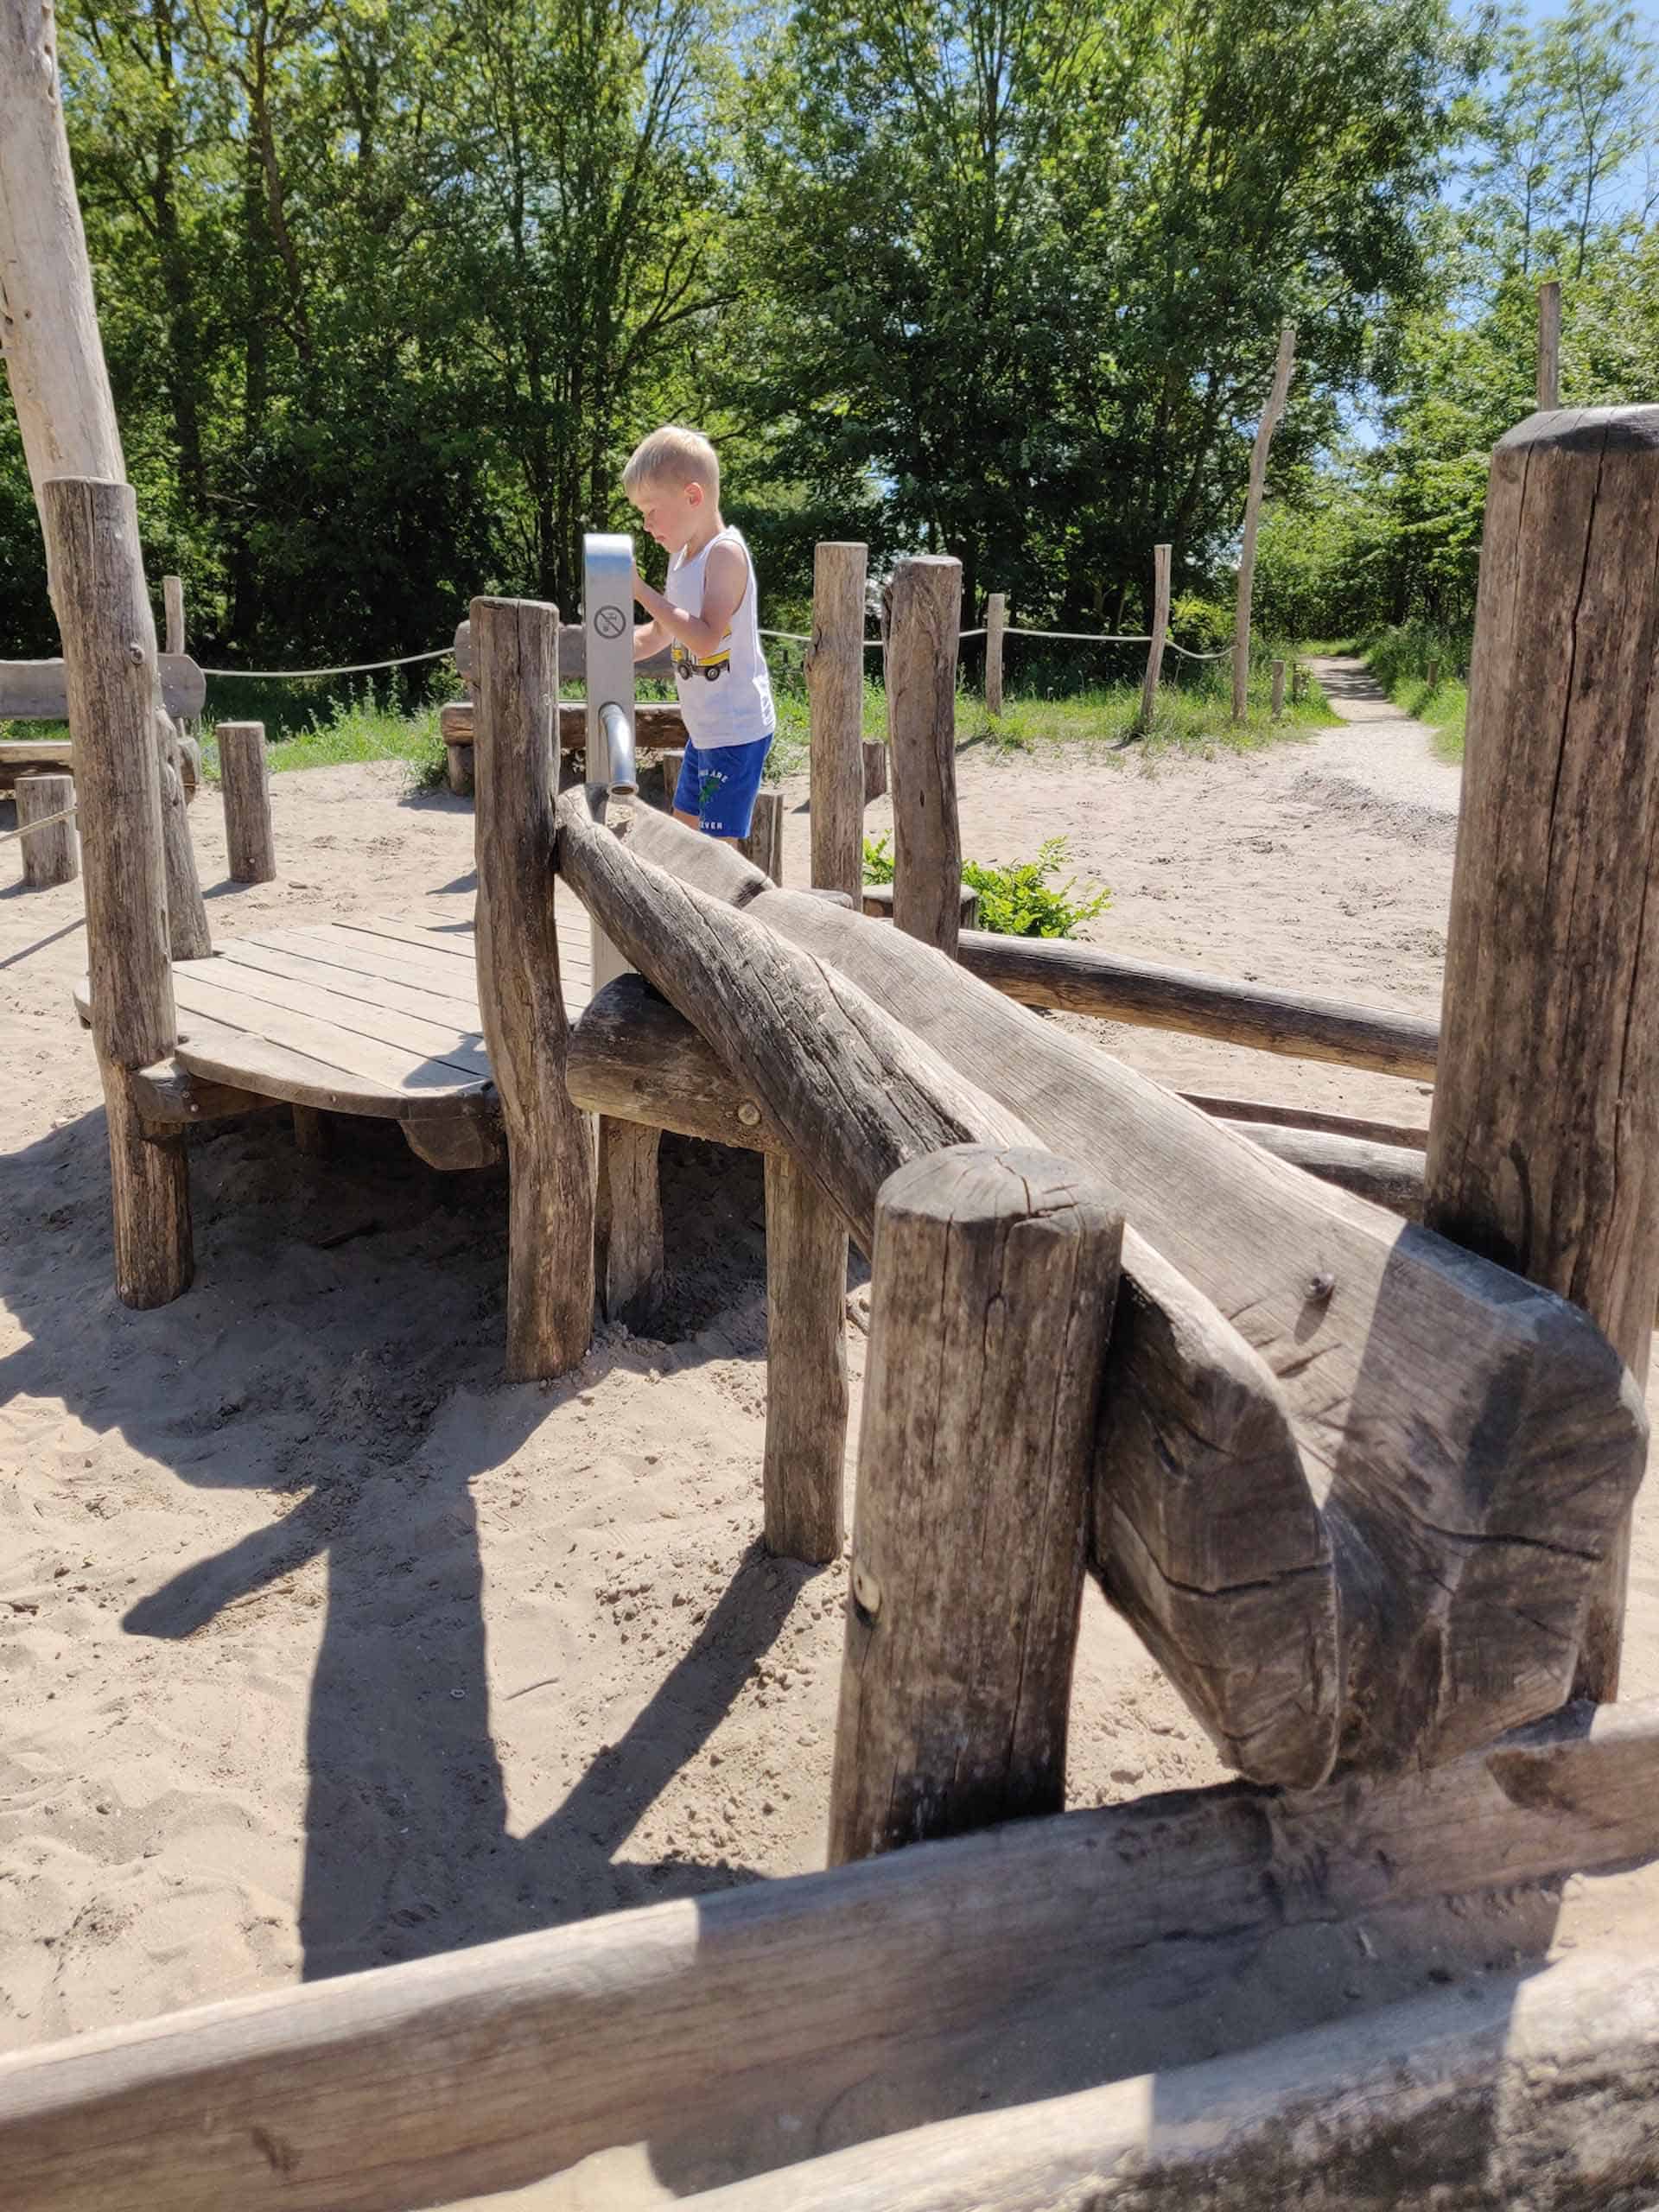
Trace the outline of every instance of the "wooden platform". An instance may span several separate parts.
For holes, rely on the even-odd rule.
[[[480,1029],[473,926],[438,925],[375,914],[282,930],[254,931],[220,946],[211,958],[175,964],[173,976],[181,1034],[175,1061],[194,1077],[296,1106],[414,1122],[493,1116],[495,1100]],[[561,890],[556,903],[564,1003],[573,1020],[591,997],[588,921],[574,898]],[[89,1012],[86,978],[74,994],[83,1019]]]

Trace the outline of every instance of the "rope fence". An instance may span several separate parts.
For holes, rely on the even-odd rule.
[[[0,842],[10,842],[34,834],[73,816],[79,810],[73,804],[56,814],[12,830],[0,832]]]
[[[1047,631],[1007,625],[1001,634],[1006,638],[1017,637],[1063,641],[1122,644],[1151,644],[1150,633],[1100,633]],[[1166,638],[1166,649],[1191,660],[1204,661],[1226,658],[1232,650],[1229,645],[1211,652],[1192,651]],[[760,637],[806,645],[812,642],[810,635],[762,627],[758,631]],[[959,643],[987,636],[987,628],[982,626],[957,632]],[[884,641],[878,637],[863,640],[864,651],[880,650]]]

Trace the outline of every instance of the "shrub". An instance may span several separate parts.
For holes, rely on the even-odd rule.
[[[1073,878],[1056,885],[1052,880],[1065,863],[1068,841],[1060,836],[1043,842],[1037,861],[994,868],[965,861],[962,878],[979,896],[979,925],[986,932],[1029,938],[1056,938],[1072,937],[1078,927],[1109,907],[1111,893],[1103,886],[1080,898],[1071,896],[1077,887]],[[893,863],[887,836],[864,841],[863,880],[875,885],[893,880]]]

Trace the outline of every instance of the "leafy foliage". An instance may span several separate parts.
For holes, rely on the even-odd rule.
[[[962,879],[979,894],[979,926],[988,932],[1028,938],[1056,938],[1073,937],[1080,926],[1109,908],[1110,891],[1102,887],[1075,899],[1076,881],[1054,882],[1067,857],[1067,840],[1058,836],[1043,842],[1037,861],[995,867],[964,861]],[[886,834],[863,842],[863,880],[873,885],[892,883],[894,871],[889,838]]]

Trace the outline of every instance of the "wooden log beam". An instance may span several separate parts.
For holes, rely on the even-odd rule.
[[[1404,1014],[1131,959],[1083,944],[1002,937],[974,931],[961,939],[957,955],[963,968],[1021,1003],[1216,1039],[1283,1055],[1311,1058],[1426,1080],[1434,1076],[1439,1039],[1437,1024]]]
[[[229,874],[233,881],[253,884],[276,880],[276,871],[264,725],[259,722],[226,722],[217,725],[215,734],[219,744]]]
[[[766,1160],[767,1340],[766,1421],[763,1468],[763,1535],[767,1548],[776,1554],[822,1565],[840,1557],[845,1531],[842,1500],[849,1394],[846,1351],[848,1232],[838,1211],[789,1154],[772,1153]]]
[[[1235,626],[1232,658],[1232,721],[1242,724],[1247,717],[1251,609],[1257,532],[1270,442],[1287,402],[1295,356],[1296,332],[1288,325],[1281,331],[1270,389],[1257,429],[1253,447],[1242,533],[1236,584]]]
[[[1224,1123],[1266,1151],[1338,1189],[1346,1190],[1411,1223],[1423,1217],[1425,1162],[1421,1151],[1328,1131],[1249,1122]]]
[[[233,1117],[264,1109],[272,1103],[269,1099],[234,1086],[195,1075],[171,1058],[131,1072],[130,1090],[145,1135],[171,1135],[186,1127]]]
[[[1088,1538],[1088,1490],[1107,1336],[1116,1293],[1123,1221],[1103,1190],[1081,1171],[1039,1151],[961,1146],[912,1160],[884,1184],[877,1203],[870,1352],[865,1382],[851,1574],[830,1814],[830,1864],[1063,1807],[1073,1662]]]
[[[62,721],[67,720],[67,697],[64,661],[60,658],[0,661],[0,720]],[[163,707],[170,717],[189,719],[200,715],[206,702],[206,677],[194,660],[182,654],[162,653],[158,658]]]
[[[479,721],[476,747],[477,967],[482,1027],[503,1116],[511,1168],[507,1367],[509,1380],[524,1381],[559,1376],[580,1363],[591,1340],[594,1286],[594,1167],[590,1133],[563,1084],[568,1023],[562,996],[552,879],[557,773],[553,737],[558,677],[558,613],[540,603],[480,598],[474,601]]]
[[[1659,405],[1536,415],[1501,441],[1492,457],[1470,675],[1469,742],[1449,926],[1442,1029],[1445,1041],[1431,1119],[1426,1219],[1446,1235],[1571,1299],[1598,1321],[1639,1382],[1645,1377],[1659,1280],[1659,945],[1643,924],[1646,901],[1659,887]],[[1606,1698],[1617,1692],[1629,1528],[1611,1553],[1586,1630],[1579,1688]]]
[[[857,896],[861,878],[865,754],[861,734],[864,683],[864,639],[867,547],[861,543],[820,543],[815,549],[812,639],[804,659],[810,710],[811,883]]]
[[[1021,1117],[1046,1147],[1103,1166],[1141,1232],[1260,1352],[1283,1389],[1333,1538],[1347,1629],[1347,1758],[1357,1765],[1442,1757],[1562,1702],[1596,1565],[1622,1523],[1645,1452],[1645,1414],[1630,1372],[1586,1318],[1560,1299],[1283,1164],[1104,1054],[1040,1022],[913,940],[796,893],[770,890],[729,853],[715,861],[689,849],[708,845],[663,815],[640,813],[632,835],[640,855],[683,871],[855,984],[961,1075]],[[709,1038],[743,1078],[753,1073],[741,1045]]]
[[[73,817],[75,803],[74,783],[69,775],[35,773],[19,779],[15,790],[23,883],[32,887],[49,887],[76,880],[79,873],[79,842]]]
[[[1277,1102],[1236,1098],[1208,1093],[1184,1091],[1179,1095],[1205,1113],[1234,1124],[1247,1123],[1306,1129],[1425,1152],[1429,1134],[1426,1125],[1398,1122],[1325,1112],[1303,1106],[1300,1102]]]
[[[1149,731],[1154,721],[1166,640],[1171,594],[1171,565],[1173,548],[1168,543],[1154,546],[1154,607],[1147,660],[1143,682],[1138,729],[1143,734]]]
[[[637,751],[641,753],[671,747],[683,747],[685,741],[683,718],[677,702],[639,701],[635,703]],[[474,744],[476,711],[471,700],[445,703],[440,709],[440,734],[446,744],[465,748]],[[559,706],[559,741],[563,752],[586,750],[586,702],[562,701]],[[574,632],[563,629],[562,639]]]
[[[665,1016],[633,992],[639,1028],[625,1027],[630,1001],[601,992],[590,1008],[589,1050],[578,1026],[575,1097],[668,1118],[689,1095],[711,1116],[727,1063],[740,1071],[716,1131],[752,1128],[757,1144],[786,1143],[868,1253],[876,1193],[886,1176],[906,1160],[957,1142],[1020,1143],[1022,1123],[947,1070],[829,968],[790,953],[737,913],[632,857],[592,824],[598,794],[570,792],[560,803],[560,867],[641,969],[698,1014],[713,1049],[705,1063],[665,1034]],[[1253,1777],[1300,1785],[1323,1778],[1335,1756],[1339,1712],[1334,1574],[1280,1390],[1236,1332],[1132,1235],[1124,1240],[1124,1272],[1164,1313],[1163,1338],[1149,1329],[1150,1364],[1134,1379],[1147,1418],[1121,1424],[1096,1471],[1096,1489],[1124,1494],[1123,1521],[1140,1531],[1136,1557],[1116,1584],[1147,1618],[1172,1610],[1164,1585],[1190,1569],[1208,1501],[1225,1493],[1217,1466],[1243,1459],[1259,1535],[1230,1572],[1220,1541],[1207,1548],[1202,1595],[1159,1647],[1181,1693],[1218,1745],[1247,1752]],[[756,896],[776,896],[738,855],[688,831],[671,840],[689,871]],[[1242,1611],[1270,1657],[1255,1671],[1226,1644]],[[1172,1538],[1141,1498],[1181,1486],[1186,1507],[1169,1509]],[[1295,1694],[1284,1694],[1287,1666],[1303,1669]],[[643,810],[630,823],[635,839],[648,836]],[[651,1072],[653,1064],[675,1069],[671,1082]],[[1221,1364],[1212,1377],[1204,1362],[1213,1349]]]
[[[875,918],[892,919],[893,909],[893,886],[890,884],[865,884],[861,888],[860,906],[862,913]],[[978,895],[971,885],[965,883],[960,888],[959,910],[960,928],[964,931],[976,928],[978,921]]]
[[[1395,1908],[1626,1865],[1659,1852],[1659,1713],[1652,1705],[1569,1713],[1519,1740],[1363,1790],[1344,1783],[1297,1798],[1235,1785],[1026,1821],[821,1873],[743,1886],[367,1972],[224,2002],[0,2057],[0,2158],[10,2212],[390,2212],[522,2186],[612,2145],[650,2142],[658,2168],[725,2155],[728,2173],[786,2164],[802,2149],[953,2118],[1021,2093],[1020,2021],[1083,2013],[1116,2029],[1114,2072],[1141,2073],[1145,2021],[1184,2006],[1193,2034],[1214,2035],[1216,2005],[1275,1935],[1363,1915],[1370,1930]],[[1330,2018],[1344,2002],[1335,1984],[1312,2017]]]
[[[894,922],[897,929],[954,957],[957,945],[962,858],[955,771],[955,705],[962,576],[961,563],[944,556],[918,556],[899,560],[884,592],[890,760],[894,827]]]

